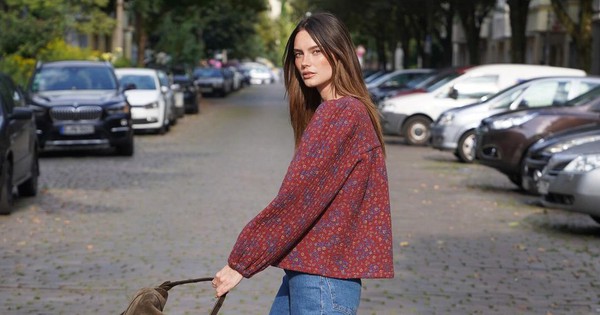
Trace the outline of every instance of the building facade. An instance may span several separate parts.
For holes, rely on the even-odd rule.
[[[576,52],[571,38],[555,15],[550,0],[533,0],[530,2],[526,30],[526,36],[527,46],[525,58],[525,64],[542,64],[566,67],[575,67]],[[481,63],[506,63],[511,62],[511,42],[510,9],[505,0],[498,0],[496,6],[485,20],[481,28],[480,36],[481,40]],[[453,66],[469,65],[469,58],[466,40],[460,22],[456,22],[453,31]],[[600,51],[597,41],[600,35],[600,17],[598,12],[600,7],[600,0],[594,0],[596,10],[594,28],[595,50]],[[567,0],[567,7],[571,18],[576,19],[578,10],[578,0]],[[599,73],[598,68],[597,64],[595,73]]]

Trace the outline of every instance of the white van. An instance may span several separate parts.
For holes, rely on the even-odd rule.
[[[383,101],[379,106],[382,120],[383,133],[404,136],[406,144],[423,145],[429,141],[430,129],[430,124],[438,118],[441,113],[448,109],[462,106],[476,102],[480,98],[496,93],[505,88],[531,78],[554,76],[580,76],[585,74],[583,70],[539,65],[511,64],[488,64],[466,69],[462,75],[434,89],[400,96]]]

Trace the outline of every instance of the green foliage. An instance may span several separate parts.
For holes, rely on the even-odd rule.
[[[0,72],[3,72],[11,76],[14,81],[20,86],[25,87],[32,73],[35,66],[35,60],[31,58],[25,58],[20,55],[16,54],[10,54],[12,55],[7,55],[0,59]]]

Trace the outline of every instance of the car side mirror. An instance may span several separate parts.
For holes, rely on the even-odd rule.
[[[161,86],[161,92],[164,94],[168,93],[169,89],[167,86]]]
[[[12,110],[14,111],[9,115],[9,119],[16,120],[28,120],[32,118],[33,116],[33,112],[31,109],[22,107],[16,107]]]
[[[458,99],[459,94],[457,89],[454,87],[452,87],[449,92],[448,95],[448,97],[454,99]]]
[[[521,100],[518,105],[517,108],[520,109],[528,108],[529,106],[528,102],[525,100]]]

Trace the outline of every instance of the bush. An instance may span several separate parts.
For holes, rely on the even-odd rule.
[[[22,87],[26,87],[29,79],[35,67],[35,60],[30,58],[24,58],[16,54],[4,56],[0,61],[0,71],[5,73],[11,77],[15,82]]]

